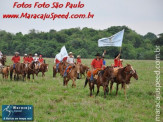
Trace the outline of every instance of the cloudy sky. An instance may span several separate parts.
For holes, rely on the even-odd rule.
[[[0,3],[0,30],[6,30],[4,31],[15,33],[20,32],[24,33],[24,34],[29,32],[29,30],[34,29],[46,32],[52,29],[58,30],[72,28],[77,27],[84,28],[82,27],[87,27],[97,29],[105,29],[112,26],[120,26],[125,25],[134,30],[138,33],[143,35],[147,33],[148,32],[152,32],[156,34],[163,33],[163,0],[81,0],[81,3],[85,3],[85,7],[81,9],[77,8],[76,9],[64,8],[60,9],[48,8],[41,8],[43,9],[37,8],[14,8],[12,7],[15,1],[20,3],[24,2],[28,4],[34,4],[36,1],[41,3],[45,2],[51,4],[54,2],[64,3],[69,2],[74,3],[74,4],[79,2],[79,0],[1,0]],[[20,14],[23,12],[27,12],[32,14],[37,13],[43,14],[44,13],[66,13],[69,11],[70,13],[77,14],[79,13],[86,14],[89,12],[93,13],[95,18],[91,19],[67,19],[69,20],[61,19],[52,20],[50,19],[45,20],[35,19],[3,19],[3,14]]]

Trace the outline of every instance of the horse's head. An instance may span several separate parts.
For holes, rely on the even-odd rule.
[[[137,80],[138,80],[138,76],[136,70],[134,70],[135,72],[132,76]]]
[[[80,72],[80,70],[82,66],[81,64],[76,64],[77,73],[79,74]]]
[[[46,72],[48,71],[48,65],[50,64],[44,64],[45,73]]]
[[[133,75],[135,72],[135,71],[131,65],[129,64],[128,63],[126,67],[124,67],[124,71],[128,74],[129,74]]]
[[[6,61],[6,55],[3,55],[2,59],[3,59],[5,63]]]

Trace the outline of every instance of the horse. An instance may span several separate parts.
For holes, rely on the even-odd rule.
[[[15,69],[14,69],[12,64],[10,67],[10,80],[12,80],[12,76],[14,72],[14,80],[19,80],[19,75],[22,75],[23,81],[24,81],[26,73],[25,72],[25,64],[23,63],[16,63],[15,65]]]
[[[28,65],[26,69],[27,79],[30,80],[30,75],[32,75],[33,76],[33,80],[34,82],[34,75],[36,72],[36,68],[37,70],[36,66],[36,62],[32,62],[29,64]]]
[[[1,71],[3,79],[7,79],[9,74],[10,67],[8,66],[1,69],[3,70]]]
[[[90,68],[85,65],[81,64],[75,64],[77,65],[78,73],[78,79],[82,78],[82,76],[83,74],[85,78],[85,72],[86,74],[89,69]]]
[[[6,55],[3,55],[1,59],[0,58],[0,62],[4,67],[6,60]]]
[[[49,71],[48,70],[48,64],[41,63],[43,64],[40,64],[38,72],[37,71],[36,76],[38,76],[38,73],[41,72],[42,72],[42,77],[46,76],[45,75],[45,72]]]
[[[110,93],[112,93],[112,89],[114,81],[116,84],[117,82],[116,91],[116,96],[118,93],[118,85],[121,84],[122,84],[122,88],[124,89],[124,93],[126,97],[126,84],[130,84],[130,80],[132,76],[133,77],[137,80],[138,80],[138,76],[136,72],[136,70],[134,70],[130,64],[126,64],[128,65],[122,68],[119,68],[117,74],[116,78],[115,76],[113,80],[111,80],[110,89]]]
[[[53,77],[56,77],[56,74],[59,73],[60,73],[61,77],[63,72],[64,67],[63,69],[64,63],[65,62],[61,62],[57,65],[59,65],[58,68],[58,70],[55,64],[53,67]]]
[[[114,74],[113,67],[109,66],[108,66],[103,70],[101,70],[99,71],[97,79],[95,79],[92,81],[90,81],[90,79],[88,77],[86,78],[84,87],[86,87],[86,86],[89,81],[90,96],[91,98],[92,94],[92,91],[94,91],[94,86],[96,83],[97,87],[97,91],[96,96],[98,95],[100,86],[103,86],[104,94],[104,98],[106,97],[106,93],[107,95],[109,91],[108,84],[109,86],[109,81],[113,79],[114,78]]]
[[[78,73],[77,75],[77,68],[74,64],[72,67],[71,65],[69,69],[68,67],[67,74],[67,76],[64,76],[63,81],[63,85],[65,86],[66,85],[67,87],[68,83],[68,82],[71,78],[72,82],[73,80],[72,87],[76,87],[75,81],[76,81]]]

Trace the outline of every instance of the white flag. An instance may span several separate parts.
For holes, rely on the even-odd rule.
[[[67,57],[68,55],[67,51],[65,47],[66,46],[63,46],[60,51],[61,52],[57,54],[55,58],[59,60],[60,61],[62,61],[64,57]]]
[[[124,30],[123,30],[119,32],[110,37],[106,38],[99,39],[98,41],[98,45],[99,47],[112,46],[121,47],[122,45],[123,38],[124,32]]]

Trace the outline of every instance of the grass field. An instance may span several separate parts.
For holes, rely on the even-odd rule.
[[[55,121],[77,122],[90,122],[88,121],[98,122],[102,121],[107,122],[155,122],[155,75],[153,71],[155,70],[155,61],[143,60],[124,60],[124,65],[128,63],[132,65],[134,69],[136,69],[139,77],[138,82],[132,78],[130,87],[127,90],[127,97],[126,99],[123,93],[123,90],[119,90],[118,96],[115,96],[115,83],[114,86],[113,93],[108,95],[106,99],[104,99],[103,90],[101,86],[100,91],[98,97],[89,98],[89,87],[83,88],[85,80],[85,78],[76,81],[77,87],[73,88],[71,87],[72,81],[69,81],[68,87],[63,87],[63,79],[58,74],[56,78],[52,78],[52,73],[53,59],[48,59],[45,60],[49,65],[49,71],[45,73],[45,78],[42,78],[40,73],[38,78],[35,78],[35,82],[29,81],[30,82],[16,81],[9,81],[11,80],[2,81],[2,77],[0,75],[0,110],[2,110],[2,105],[14,104],[19,105],[34,105],[34,121],[39,122]],[[90,67],[91,59],[83,59],[83,63]],[[106,60],[107,65],[113,64],[113,60]],[[12,57],[8,57],[7,65],[11,64],[10,59]],[[2,111],[0,111],[0,122],[2,119]],[[163,79],[163,74],[161,71],[161,79]],[[161,112],[163,112],[163,106],[161,106]],[[161,61],[161,66],[163,65],[163,61]],[[163,104],[163,100],[161,100],[161,105]],[[163,93],[163,88],[160,92]],[[163,69],[160,70],[163,71]]]

